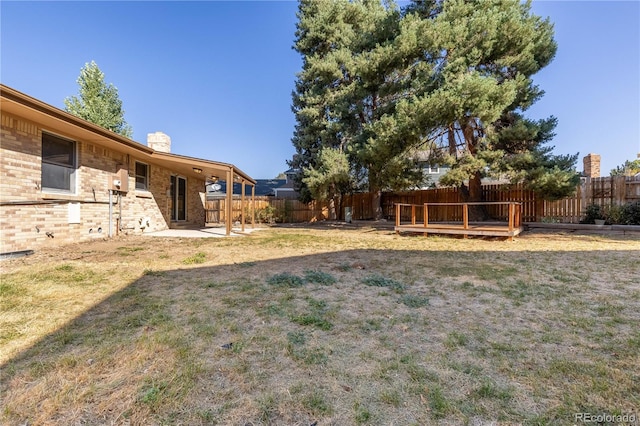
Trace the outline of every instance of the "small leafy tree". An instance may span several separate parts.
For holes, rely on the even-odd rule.
[[[133,133],[131,126],[124,120],[124,111],[122,107],[122,102],[119,98],[117,88],[112,84],[106,84],[104,80],[104,75],[95,62],[92,61],[83,67],[77,80],[79,87],[79,95],[69,97],[64,100],[66,111],[74,115],[126,137],[131,138]]]
[[[638,173],[640,173],[640,158],[632,161],[627,160],[624,164],[620,165],[615,168],[611,170],[610,175],[613,176],[633,176]]]

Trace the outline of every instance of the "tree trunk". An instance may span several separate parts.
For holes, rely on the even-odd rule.
[[[476,171],[470,178],[468,183],[468,187],[466,191],[462,191],[463,201],[468,202],[480,202],[484,201],[482,194],[482,182],[481,184],[482,175],[480,171]],[[476,158],[478,145],[478,140],[475,128],[475,122],[473,118],[469,118],[464,124],[461,124],[463,134],[468,152]],[[486,221],[489,217],[487,207],[483,205],[479,206],[469,206],[468,212],[469,214],[469,221]]]
[[[453,123],[449,125],[447,133],[448,139],[449,150],[449,154],[454,156],[456,155],[457,147],[455,136],[454,124]]]
[[[335,205],[336,207],[335,199],[330,197],[329,202],[328,208],[329,212],[329,219],[332,220],[336,220],[337,218],[336,209]]]
[[[372,208],[374,215],[374,219],[376,220],[380,220],[383,218],[381,202],[382,200],[382,195],[381,197],[382,191],[380,190],[373,190],[372,193],[373,194],[372,201]]]
[[[473,177],[469,181],[468,186],[463,185],[461,189],[462,202],[480,202],[484,201],[482,194],[481,177],[482,179],[481,172],[476,172]],[[469,221],[484,221],[488,219],[489,215],[486,206],[469,206]]]
[[[335,196],[336,198],[335,191],[335,184],[331,184],[330,187],[330,193],[328,209],[329,211],[329,219],[332,220],[336,220],[337,218],[336,209]]]

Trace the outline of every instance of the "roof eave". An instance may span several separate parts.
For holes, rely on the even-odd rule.
[[[147,154],[152,154],[154,150],[144,145],[111,131],[75,116],[60,109],[52,106],[37,99],[2,84],[0,84],[0,98],[14,103],[31,110],[54,118],[61,121],[91,132],[103,137],[116,141],[128,147],[138,150]]]
[[[254,186],[257,182],[247,174],[232,164],[225,163],[170,153],[161,152],[111,131],[68,113],[62,110],[0,83],[0,95],[2,110],[12,114],[22,115],[26,118],[37,122],[45,117],[51,118],[56,123],[62,122],[105,139],[135,150],[149,156],[153,159],[187,165],[194,170],[199,169],[208,169],[215,170],[217,175],[233,169],[234,177],[238,177]],[[226,179],[225,175],[219,178]]]
[[[168,160],[169,161],[174,161],[183,163],[187,163],[195,167],[206,168],[211,168],[224,171],[233,169],[233,173],[250,184],[255,185],[257,181],[232,164],[208,160],[192,157],[171,153],[167,153],[158,151],[153,151],[152,158]],[[220,176],[220,180],[225,180],[225,176]]]

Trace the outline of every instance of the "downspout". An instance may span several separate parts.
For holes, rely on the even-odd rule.
[[[118,229],[116,230],[116,234],[119,235],[123,228],[122,211],[122,192],[118,192],[118,198],[119,212],[118,225]]]
[[[109,191],[109,211],[108,236],[110,239],[113,235],[113,217],[112,219],[113,211],[113,192],[110,188]]]

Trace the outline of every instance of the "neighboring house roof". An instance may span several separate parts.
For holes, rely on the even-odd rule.
[[[199,177],[205,180],[214,177],[223,180],[227,180],[227,173],[233,173],[232,179],[244,181],[250,185],[255,185],[256,181],[247,174],[231,164],[156,151],[146,146],[61,110],[7,86],[0,84],[0,109],[5,113],[23,117],[36,123],[50,131],[62,133],[67,136],[148,159],[153,162],[185,176]]]
[[[256,195],[266,196],[269,195],[275,195],[275,190],[281,187],[286,184],[287,180],[285,179],[257,179],[256,188]]]
[[[255,190],[255,196],[271,196],[275,195],[275,189],[281,187],[286,184],[286,179],[256,179]],[[215,183],[211,182],[207,183],[207,197],[214,198],[223,197],[226,193],[226,182],[220,182]],[[234,185],[234,194],[242,194],[241,184],[236,182]],[[251,188],[245,186],[245,195],[250,196],[251,194]],[[216,184],[220,187],[213,189]]]
[[[296,175],[299,171],[299,169],[295,168],[291,168],[287,170],[283,173],[288,177],[286,178],[290,178]]]
[[[294,182],[292,181],[286,181],[284,184],[276,188],[276,193],[279,191],[295,191],[294,184]]]

